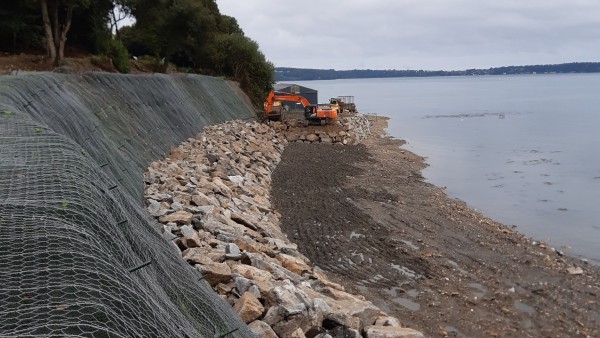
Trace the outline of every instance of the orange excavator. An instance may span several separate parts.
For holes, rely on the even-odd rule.
[[[336,118],[337,118],[337,111],[332,109],[323,109],[310,104],[307,99],[300,95],[282,92],[271,91],[264,102],[264,106],[263,121],[271,120],[272,121],[281,121],[285,119],[285,110],[282,104],[283,101],[298,102],[302,104],[304,108],[305,123],[318,123],[323,125]]]

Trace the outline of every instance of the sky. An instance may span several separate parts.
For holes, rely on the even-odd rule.
[[[265,56],[278,67],[334,69],[390,69],[457,70],[517,65],[550,64],[573,62],[600,62],[600,0],[306,0],[302,1],[248,0],[216,0],[222,14],[235,17],[247,36],[257,42]]]

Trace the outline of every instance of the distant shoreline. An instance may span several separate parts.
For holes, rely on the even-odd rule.
[[[275,67],[275,80],[279,82],[324,80],[375,78],[421,77],[494,75],[555,74],[594,73],[600,73],[600,62],[577,62],[573,63],[568,63],[549,65],[536,65],[499,67],[484,69],[470,69],[454,71],[436,70],[437,71],[423,70],[397,70],[393,69],[383,70],[360,69],[348,70],[320,69],[280,67]]]

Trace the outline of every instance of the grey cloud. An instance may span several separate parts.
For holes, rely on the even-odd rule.
[[[395,0],[356,1],[308,0],[301,3],[266,0],[241,1],[217,0],[222,13],[236,17],[247,35],[258,42],[266,56],[278,66],[348,69],[357,68],[457,69],[522,64],[553,63],[580,61],[596,61],[600,51],[600,1],[576,0],[501,0]]]

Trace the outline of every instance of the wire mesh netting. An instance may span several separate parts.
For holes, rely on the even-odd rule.
[[[53,336],[144,337],[218,337],[237,329],[226,337],[253,337],[246,326],[201,278],[200,274],[180,258],[172,243],[162,237],[158,225],[144,210],[142,175],[151,160],[163,157],[168,149],[199,131],[205,126],[236,118],[249,119],[255,114],[222,79],[199,76],[90,74],[74,75],[40,73],[0,77],[0,337]]]

